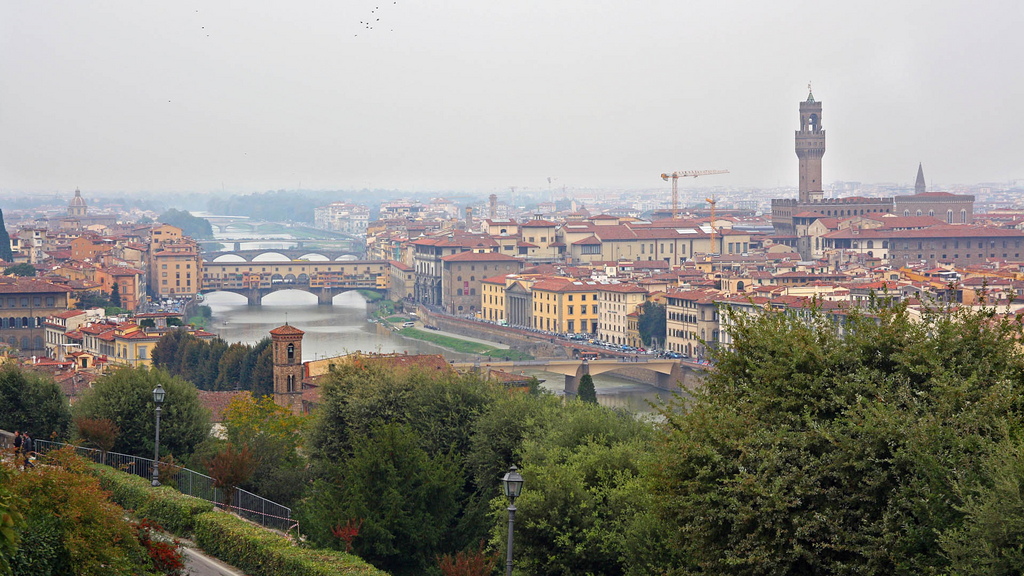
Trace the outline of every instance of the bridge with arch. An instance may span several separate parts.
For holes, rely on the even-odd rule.
[[[335,295],[354,290],[370,290],[382,294],[386,292],[389,270],[387,261],[347,260],[343,261],[289,260],[273,260],[275,261],[215,262],[204,263],[202,293],[230,292],[246,296],[249,306],[259,306],[264,296],[282,290],[300,290],[316,295],[320,305],[331,305]]]
[[[580,381],[584,374],[595,375],[611,371],[632,368],[637,368],[651,371],[655,373],[654,385],[658,388],[669,391],[676,391],[696,388],[707,366],[670,359],[642,358],[632,362],[627,358],[616,359],[580,360],[491,361],[483,362],[457,362],[452,364],[455,369],[463,372],[470,371],[478,372],[487,368],[510,369],[525,367],[539,368],[545,371],[563,375],[565,379],[564,389],[566,396],[576,396]]]
[[[228,256],[236,256],[241,260],[229,259],[222,260],[237,262],[241,261],[248,262],[256,262],[258,257],[265,256],[276,259],[263,258],[261,261],[273,262],[278,261],[338,261],[342,259],[355,260],[364,255],[363,251],[341,250],[303,249],[300,242],[300,247],[295,249],[269,249],[217,251],[203,252],[204,262],[210,263],[217,262],[220,258]]]

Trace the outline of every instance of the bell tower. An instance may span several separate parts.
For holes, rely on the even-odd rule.
[[[800,130],[796,131],[795,141],[796,153],[799,159],[799,202],[821,201],[823,197],[821,174],[822,174],[822,160],[825,150],[825,132],[821,127],[822,111],[822,103],[815,100],[808,84],[809,94],[807,100],[799,103],[800,123]]]
[[[301,349],[304,332],[292,326],[286,324],[270,331],[271,338],[273,369],[274,401],[279,405],[287,408],[295,414],[302,414],[302,381],[304,374],[304,367],[302,362]]]

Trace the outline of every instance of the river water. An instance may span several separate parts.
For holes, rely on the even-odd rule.
[[[317,306],[315,295],[295,290],[273,292],[264,298],[262,307],[248,308],[245,297],[231,293],[217,292],[207,295],[204,303],[211,307],[213,315],[209,329],[228,342],[254,343],[267,336],[270,330],[287,322],[305,332],[302,351],[304,360],[335,356],[358,351],[387,353],[398,352],[433,354],[438,353],[455,360],[473,360],[474,356],[449,351],[429,343],[392,334],[378,334],[376,325],[367,321],[365,300],[357,292],[347,292],[336,297],[333,306]],[[594,376],[599,404],[626,409],[639,413],[648,413],[653,410],[647,402],[656,402],[658,396],[667,397],[668,393],[649,386],[606,374]],[[564,387],[564,376],[528,368],[524,373],[544,380],[543,386],[560,395]]]

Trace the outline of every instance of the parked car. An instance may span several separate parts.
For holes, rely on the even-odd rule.
[[[415,322],[409,321],[402,324],[403,327],[408,328],[415,327]]]

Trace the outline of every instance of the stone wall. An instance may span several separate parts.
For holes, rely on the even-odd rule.
[[[564,359],[571,356],[565,347],[559,344],[545,341],[538,337],[523,335],[514,330],[495,325],[433,313],[424,307],[419,307],[417,313],[425,324],[435,326],[445,331],[506,345],[513,349],[529,354],[538,359]]]

